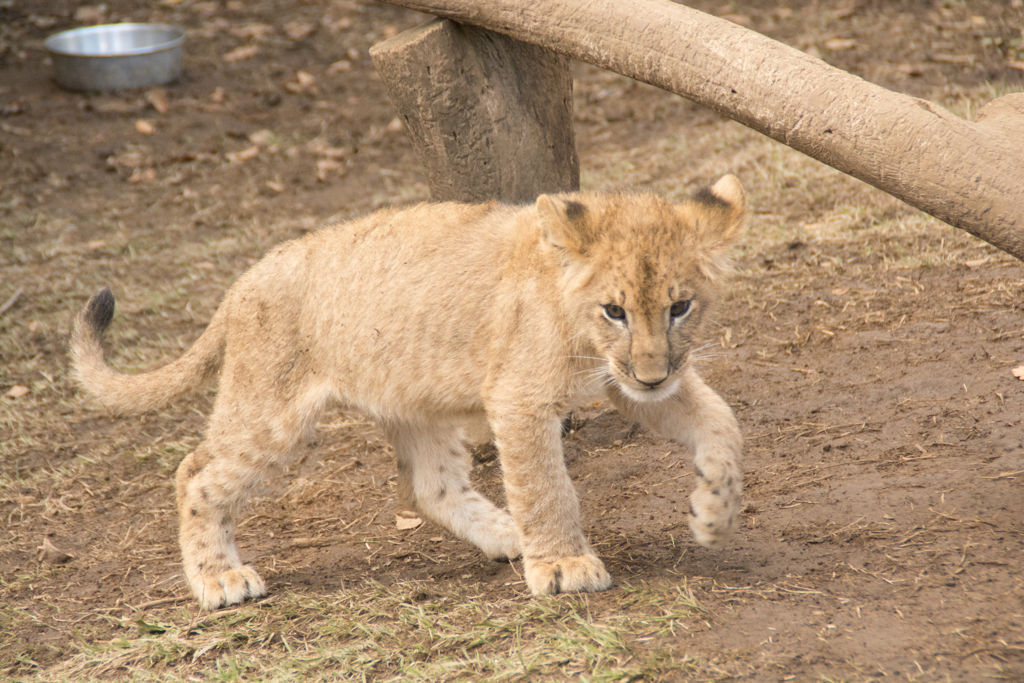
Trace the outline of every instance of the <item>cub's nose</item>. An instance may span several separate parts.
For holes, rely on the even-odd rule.
[[[668,379],[667,375],[661,377],[656,379],[648,377],[644,378],[637,376],[635,372],[634,372],[633,376],[636,381],[647,388],[654,389],[661,385]]]

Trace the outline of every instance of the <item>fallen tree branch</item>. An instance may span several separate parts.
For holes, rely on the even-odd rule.
[[[967,122],[935,104],[886,90],[736,24],[663,0],[390,0],[394,4],[499,32],[679,94],[880,189],[1019,258],[1024,258],[1024,94],[1006,95],[983,108],[976,122]]]

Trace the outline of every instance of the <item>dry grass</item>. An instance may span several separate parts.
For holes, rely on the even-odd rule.
[[[748,425],[748,450],[764,464],[747,481],[762,508],[778,508],[777,527],[766,530],[757,509],[745,514],[748,535],[770,534],[763,547],[835,548],[844,559],[789,578],[761,582],[729,567],[757,565],[738,552],[700,563],[674,546],[684,529],[650,553],[652,564],[703,568],[706,577],[620,586],[602,595],[531,599],[517,582],[495,586],[455,580],[376,582],[356,578],[342,588],[276,592],[270,599],[209,615],[197,613],[177,574],[170,472],[200,439],[208,397],[152,415],[114,420],[83,406],[67,376],[63,347],[73,313],[100,283],[116,287],[120,305],[110,339],[116,365],[139,370],[177,355],[195,339],[233,278],[275,243],[315,228],[321,220],[301,213],[282,220],[240,219],[231,206],[211,204],[156,231],[124,225],[123,209],[101,208],[87,218],[103,245],[74,239],[76,218],[39,206],[4,209],[2,301],[24,286],[22,300],[0,319],[0,391],[19,384],[30,392],[17,400],[0,398],[0,530],[0,552],[11,569],[0,576],[0,675],[23,681],[336,680],[508,681],[807,680],[821,681],[944,680],[940,659],[880,674],[872,652],[827,657],[811,647],[860,620],[862,603],[887,608],[898,626],[908,603],[929,590],[947,600],[947,586],[973,572],[978,582],[1010,572],[995,551],[999,533],[1011,541],[1018,532],[994,516],[944,507],[943,481],[911,481],[919,466],[940,463],[951,478],[960,472],[1020,488],[1021,472],[994,473],[962,454],[949,459],[941,440],[908,433],[900,443],[873,447],[886,422],[844,420],[835,415]],[[935,314],[987,309],[1007,322],[986,338],[1018,334],[1022,278],[1000,276],[1018,265],[1005,254],[756,133],[692,110],[692,119],[673,117],[653,135],[620,141],[622,126],[604,122],[589,102],[627,97],[633,85],[618,76],[589,74],[577,85],[579,124],[587,129],[582,185],[592,190],[639,186],[678,200],[724,172],[738,173],[749,191],[753,217],[736,257],[739,269],[727,306],[773,324],[724,323],[716,336],[724,347],[750,343],[764,353],[743,366],[816,382],[829,368],[806,365],[798,352],[828,343],[838,333],[894,329],[928,292],[919,275],[928,271],[986,273]],[[1009,607],[957,620],[954,607],[945,621],[926,627],[952,672],[964,661],[980,661],[993,679],[1014,680],[1019,617]],[[907,479],[906,489],[933,487],[938,502],[918,518],[830,514],[829,487],[864,470]],[[322,425],[345,449],[313,485],[295,479],[281,497],[312,508],[346,476],[353,458],[386,457],[383,448],[346,419]],[[758,637],[741,646],[720,635],[721,624],[761,607],[771,608],[780,622],[803,620],[811,642],[763,655]],[[92,534],[80,540],[96,571],[31,562],[44,530],[77,526]],[[334,218],[346,218],[382,204],[423,199],[423,184],[388,176]],[[101,604],[63,593],[73,581],[117,582],[108,567],[144,574],[143,588]],[[368,538],[347,528],[362,519],[308,521],[288,551]],[[643,565],[644,540],[610,535],[597,542],[601,553],[620,566]],[[389,483],[354,478],[343,483],[369,502],[361,515],[374,516],[390,501]],[[985,87],[951,94],[945,105],[967,116],[1002,90]],[[88,521],[114,504],[132,508],[117,528],[92,529]],[[775,318],[791,320],[798,305],[814,306],[814,327],[772,329]],[[862,454],[827,461],[822,448],[857,438],[868,444]],[[928,416],[953,421],[972,399],[945,400]],[[645,481],[631,489],[647,500],[663,481]],[[949,432],[969,440],[973,426],[955,422]],[[788,391],[787,402],[814,388],[808,382]],[[198,237],[188,231],[203,221],[215,226]],[[814,454],[795,463],[782,457],[793,452]],[[745,408],[762,397],[742,395]]]
[[[686,584],[659,586],[625,586],[610,600],[601,600],[598,607],[587,595],[529,600],[514,592],[501,599],[475,592],[473,586],[441,587],[426,583],[404,583],[386,586],[367,581],[325,597],[284,593],[258,603],[209,614],[193,613],[189,607],[136,611],[108,618],[116,636],[97,641],[85,630],[76,639],[72,649],[78,651],[56,666],[30,673],[32,663],[10,648],[3,667],[19,666],[24,681],[88,681],[127,677],[136,681],[221,680],[306,681],[432,681],[481,680],[506,681],[583,679],[592,681],[667,680],[698,668],[697,660],[669,643],[702,626],[703,611]],[[6,624],[20,617],[4,612]]]

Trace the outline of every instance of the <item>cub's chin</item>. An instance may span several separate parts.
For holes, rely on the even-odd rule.
[[[653,388],[641,386],[636,386],[619,380],[615,381],[617,386],[624,396],[638,403],[653,402],[658,402],[667,399],[676,393],[679,387],[679,379],[673,378]]]

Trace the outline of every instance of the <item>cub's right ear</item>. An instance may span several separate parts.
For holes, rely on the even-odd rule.
[[[574,199],[567,199],[553,195],[539,195],[535,205],[542,238],[547,244],[556,249],[576,255],[584,255],[590,242],[587,227],[589,223],[589,211],[585,205]]]

